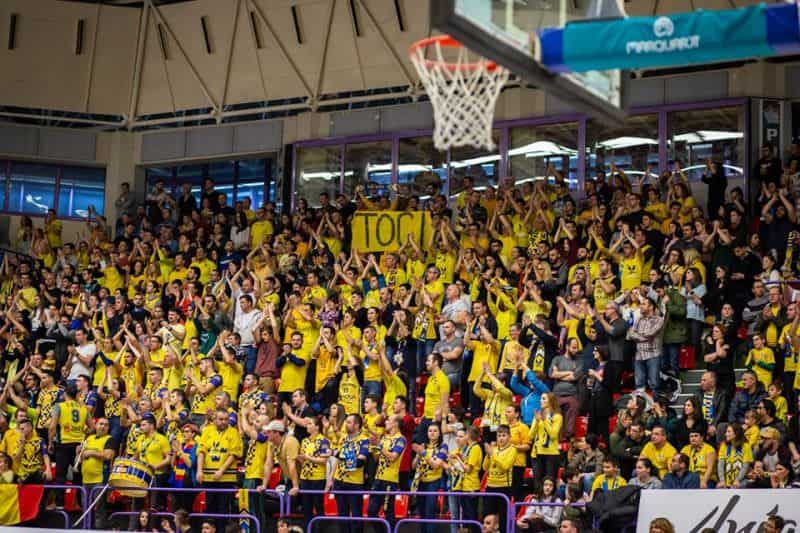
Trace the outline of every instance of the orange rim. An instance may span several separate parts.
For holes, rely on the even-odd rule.
[[[479,62],[474,62],[459,64],[445,62],[441,62],[437,60],[425,59],[425,65],[429,68],[433,66],[441,66],[451,71],[460,71],[458,70],[472,71],[480,69],[485,69],[488,71],[494,71],[499,67],[494,61],[486,60]],[[437,43],[440,47],[453,48],[464,48],[460,42],[448,35],[441,35],[427,38],[418,41],[412,44],[409,50],[409,55],[413,58],[417,56],[417,52]]]

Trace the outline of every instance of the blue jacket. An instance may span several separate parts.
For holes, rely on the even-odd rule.
[[[698,474],[687,470],[681,478],[671,472],[664,475],[662,482],[662,489],[700,489],[700,479]]]
[[[549,387],[536,377],[535,373],[531,370],[528,370],[524,380],[520,379],[518,373],[515,372],[511,378],[510,387],[513,392],[522,396],[521,405],[521,418],[524,423],[529,426],[532,422],[536,411],[540,410],[541,406],[541,395],[550,392]]]

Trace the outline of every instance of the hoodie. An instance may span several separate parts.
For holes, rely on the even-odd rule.
[[[535,373],[531,370],[527,370],[524,380],[520,378],[518,373],[513,373],[510,384],[511,391],[522,396],[521,405],[521,419],[526,425],[530,426],[533,420],[535,414],[541,407],[541,395],[550,392],[549,387],[536,377]]]

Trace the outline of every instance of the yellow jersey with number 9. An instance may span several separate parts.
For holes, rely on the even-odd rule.
[[[58,404],[59,412],[60,444],[72,444],[81,443],[85,437],[86,423],[88,415],[87,409],[74,400],[68,400]]]

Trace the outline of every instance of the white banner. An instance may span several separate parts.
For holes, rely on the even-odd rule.
[[[719,490],[709,489],[705,490],[642,490],[637,525],[637,533],[648,533],[650,521],[658,517],[668,518],[675,527],[675,531],[681,533],[699,533],[705,528],[710,528],[719,533],[756,533],[763,530],[763,524],[770,515],[778,514],[787,521],[783,533],[800,533],[798,526],[800,522],[800,490],[783,489]]]

